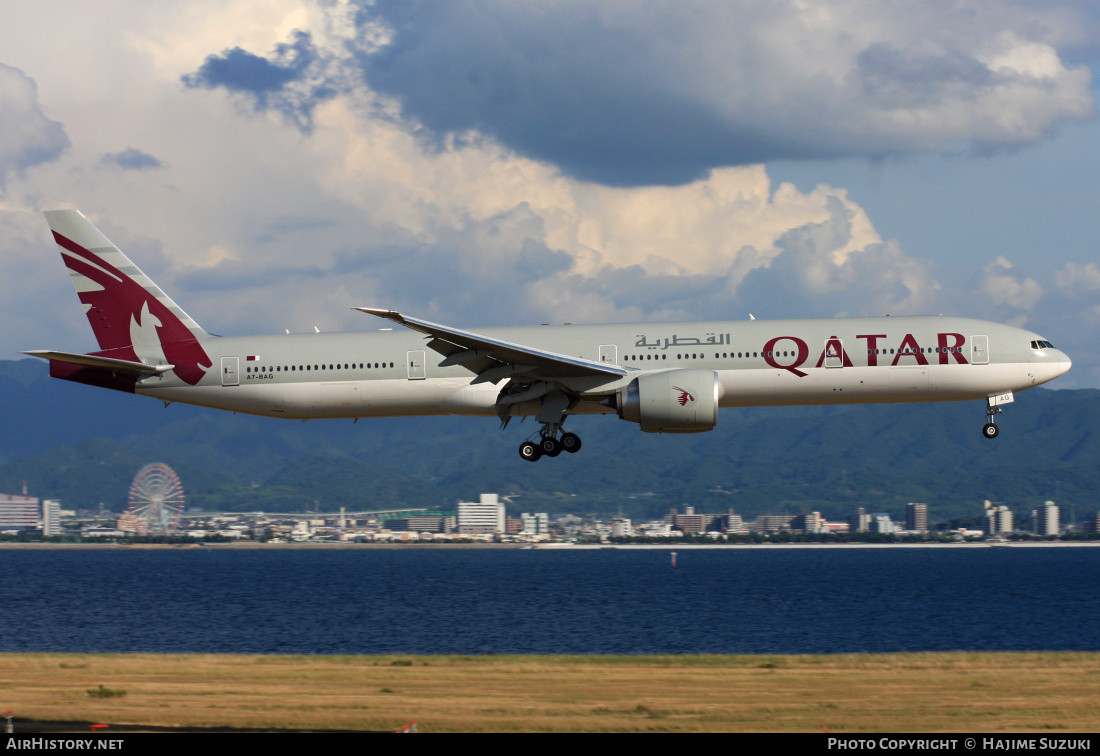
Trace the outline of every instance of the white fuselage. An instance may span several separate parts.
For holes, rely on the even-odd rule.
[[[628,377],[675,369],[712,370],[719,378],[721,407],[947,401],[979,399],[1022,390],[1050,381],[1070,369],[1070,359],[1055,348],[1033,348],[1041,337],[1022,329],[983,321],[942,317],[914,317],[530,327],[482,329],[478,333],[520,344],[626,368]],[[499,385],[472,382],[476,375],[460,365],[439,367],[442,356],[426,347],[424,336],[405,330],[358,333],[216,338],[202,342],[214,365],[197,385],[187,385],[169,373],[141,379],[134,391],[160,399],[258,415],[301,419],[434,415],[495,415]],[[616,387],[614,382],[589,381],[575,388],[582,400],[568,411],[573,414],[616,412],[598,399]],[[514,406],[512,415],[537,415],[538,402]]]

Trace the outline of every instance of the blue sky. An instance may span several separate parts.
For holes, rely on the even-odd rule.
[[[1100,270],[1094,245],[1100,236],[1100,132],[1095,119],[1100,17],[1094,3],[1072,0],[1044,4],[983,0],[904,4],[743,0],[727,3],[583,1],[246,0],[77,3],[45,0],[7,8],[0,32],[0,262],[7,273],[2,343],[9,358],[29,348],[91,349],[91,339],[40,213],[55,207],[79,207],[209,331],[232,334],[377,328],[349,307],[383,306],[458,325],[719,318],[951,313],[1025,325],[1066,349],[1077,363],[1057,387],[1100,387]]]

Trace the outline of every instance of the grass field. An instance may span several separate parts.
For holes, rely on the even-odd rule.
[[[161,726],[312,729],[393,730],[415,718],[422,732],[479,731],[820,731],[977,732],[1097,731],[1100,727],[1100,653],[931,653],[821,656],[295,656],[106,654],[0,654],[0,710],[15,710],[17,733],[20,719],[130,723]]]

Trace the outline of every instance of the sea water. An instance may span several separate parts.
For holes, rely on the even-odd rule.
[[[679,550],[675,568],[668,549],[317,549],[313,548],[80,550],[76,549],[0,550],[0,652],[153,652],[323,654],[692,654],[696,653],[783,654],[972,650],[1100,650],[1100,548],[760,548]]]

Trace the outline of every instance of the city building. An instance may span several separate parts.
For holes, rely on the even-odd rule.
[[[139,525],[137,517],[133,514],[125,513],[116,518],[116,529],[132,535],[138,531]]]
[[[675,508],[670,510],[670,514],[666,518],[670,526],[674,530],[678,530],[685,534],[702,533],[707,530],[707,517],[702,514],[696,514],[694,508],[689,506],[684,514],[679,514]]]
[[[40,506],[38,498],[25,495],[0,494],[0,531],[27,530],[37,530],[40,525]]]
[[[726,515],[725,528],[727,532],[735,534],[748,533],[749,531],[743,520],[742,516],[735,513],[731,508]]]
[[[1013,532],[1014,527],[1013,520],[1013,514],[1007,506],[999,505],[987,500],[984,503],[985,515],[987,519],[985,531],[987,535],[994,535]]]
[[[1060,511],[1058,506],[1052,501],[1047,501],[1040,507],[1032,512],[1035,534],[1044,536],[1057,535],[1060,533]]]
[[[1082,529],[1087,532],[1100,532],[1100,511],[1091,518],[1082,523]]]
[[[908,503],[906,506],[906,530],[916,532],[928,532],[928,515],[927,504],[923,503]]]
[[[758,515],[750,529],[755,532],[766,533],[777,532],[781,530],[786,530],[790,528],[791,521],[794,519],[794,515]]]
[[[616,518],[612,521],[611,532],[611,537],[629,537],[633,535],[633,529],[631,520],[627,518]]]
[[[707,532],[719,532],[723,531],[744,532],[745,528],[741,517],[735,513],[731,507],[726,514],[716,514],[696,513],[695,508],[689,505],[681,515],[676,508],[671,509],[665,520],[671,530],[677,530],[685,534],[699,534]]]
[[[61,516],[60,503],[58,500],[42,500],[42,532],[44,536],[56,536],[61,534],[61,525],[60,520]]]
[[[848,517],[849,532],[854,533],[869,532],[871,521],[871,515],[867,514],[864,508],[857,508],[857,513]]]
[[[503,534],[505,530],[505,506],[500,502],[497,494],[483,494],[480,495],[480,501],[475,503],[467,502],[458,502],[457,507],[457,529],[460,534]]]
[[[549,526],[549,517],[547,513],[522,513],[520,518],[522,526],[522,531],[530,534],[547,535],[550,533]]]
[[[799,515],[793,518],[790,523],[790,529],[808,533],[827,532],[825,525],[825,521],[819,512],[812,512]]]
[[[456,520],[455,516],[439,515],[414,515],[404,518],[390,518],[385,521],[386,528],[392,531],[405,531],[421,533],[450,533],[454,531],[456,526]]]
[[[884,534],[892,534],[896,532],[897,528],[888,514],[884,513],[875,513],[870,516],[869,532]]]

